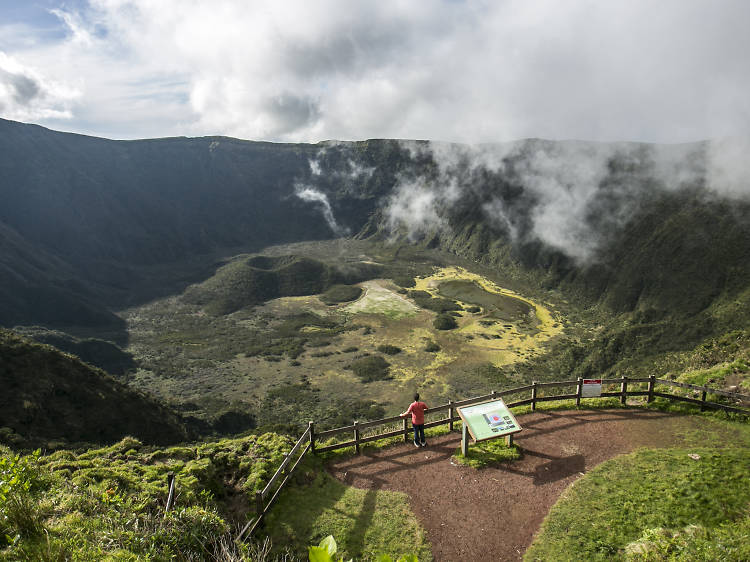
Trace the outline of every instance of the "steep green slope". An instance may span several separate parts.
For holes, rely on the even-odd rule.
[[[600,325],[589,337],[559,342],[551,355],[552,363],[541,368],[530,366],[532,370],[592,376],[625,369],[633,363],[647,364],[664,353],[688,350],[706,339],[750,326],[750,222],[746,218],[750,212],[750,201],[725,201],[701,191],[657,191],[644,198],[641,206],[621,228],[612,231],[604,238],[596,260],[578,266],[565,255],[538,244],[515,245],[485,221],[456,216],[451,229],[436,233],[436,243],[461,255],[498,269],[529,287],[541,286],[565,296],[580,310],[585,310],[586,322]]]
[[[327,179],[314,187],[320,199],[306,200],[296,194],[316,182],[309,164],[326,145],[280,144],[244,141],[222,137],[116,141],[51,131],[37,126],[0,120],[0,198],[0,280],[14,280],[3,293],[0,324],[101,325],[109,307],[127,305],[181,290],[201,276],[205,279],[216,257],[285,242],[331,238],[344,232],[358,232],[368,219],[378,199],[393,185],[393,169],[374,176],[332,169],[339,161],[320,163]],[[336,151],[368,160],[360,165],[372,166],[406,153],[395,141],[374,141],[327,148],[329,161]],[[62,304],[56,309],[38,305],[35,289]],[[95,311],[76,310],[63,306],[65,302],[89,304]]]
[[[62,351],[76,356],[84,362],[99,368],[112,375],[121,376],[136,368],[136,363],[131,354],[127,353],[111,342],[96,338],[79,338],[60,331],[48,329],[36,326],[30,327],[18,327],[13,330],[18,334],[44,344],[50,345]]]
[[[0,426],[4,440],[27,446],[39,444],[70,442],[106,443],[120,439],[126,435],[133,435],[148,443],[172,443],[186,440],[189,436],[184,420],[160,403],[118,382],[105,373],[51,347],[33,342],[6,330],[0,329],[0,380],[4,389],[0,396]]]

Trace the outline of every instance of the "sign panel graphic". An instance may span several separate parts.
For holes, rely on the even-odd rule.
[[[583,379],[583,383],[582,388],[581,397],[587,398],[590,397],[600,397],[602,390],[602,384],[601,379]]]
[[[521,428],[517,421],[501,398],[490,402],[458,408],[457,410],[472,437],[476,441],[486,440],[519,432]]]

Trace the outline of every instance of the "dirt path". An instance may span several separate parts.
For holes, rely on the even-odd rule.
[[[356,487],[403,491],[410,495],[412,509],[427,532],[434,558],[438,562],[465,560],[519,560],[531,542],[543,519],[564,489],[590,469],[608,459],[641,446],[656,447],[674,445],[695,420],[690,417],[645,410],[616,410],[539,412],[518,417],[523,430],[515,439],[525,452],[521,460],[480,470],[454,464],[450,458],[460,445],[460,434],[454,433],[432,439],[426,448],[416,449],[411,443],[363,453],[359,456],[336,460],[329,465],[330,472],[341,481]]]

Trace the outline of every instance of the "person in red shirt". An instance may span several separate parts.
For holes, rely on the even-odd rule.
[[[424,415],[428,408],[424,402],[419,401],[419,393],[415,393],[414,397],[414,401],[404,413],[400,414],[401,417],[404,417],[411,413],[413,426],[414,442],[415,447],[422,447],[426,446],[424,430]]]

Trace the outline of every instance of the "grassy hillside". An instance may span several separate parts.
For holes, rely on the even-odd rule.
[[[700,446],[686,449],[642,450],[604,463],[580,480],[566,492],[547,517],[539,535],[524,557],[527,561],[546,560],[709,560],[744,561],[750,556],[750,543],[747,539],[750,520],[747,510],[750,502],[750,451],[746,448],[713,448]]]
[[[39,342],[53,346],[62,351],[76,356],[86,363],[90,364],[118,377],[124,375],[136,367],[136,363],[131,355],[121,349],[114,343],[97,338],[81,338],[56,330],[52,330],[36,326],[30,327],[17,327],[14,331],[19,334]]]
[[[58,446],[63,442],[105,443],[120,439],[126,435],[133,435],[148,443],[175,443],[189,438],[185,421],[168,408],[145,395],[129,388],[103,372],[49,346],[33,342],[9,331],[0,329],[0,379],[4,390],[0,395],[0,436],[4,441],[18,445],[33,446],[37,445]]]
[[[236,544],[233,537],[252,515],[254,493],[264,487],[293,443],[287,438],[274,433],[257,433],[245,437],[162,449],[146,447],[132,436],[105,448],[78,453],[62,450],[49,455],[18,455],[0,445],[0,474],[10,476],[0,480],[0,560],[216,560],[255,562],[302,559],[308,544],[318,543],[321,537],[302,536],[300,548],[291,553],[278,549],[270,555],[261,538],[256,542]],[[328,475],[319,459],[307,459],[294,479],[306,491],[311,485],[319,491],[317,505],[332,505],[326,519],[352,531],[340,545],[343,552],[371,557],[376,553],[418,553],[424,562],[432,558],[423,532],[408,507],[403,494],[382,491],[366,493],[341,484]],[[350,513],[357,513],[365,503],[372,512],[373,522],[365,528],[352,529]],[[167,473],[175,473],[177,494],[174,508],[165,515]],[[305,514],[315,507],[308,505],[298,512]],[[284,500],[295,502],[294,493]]]
[[[295,255],[272,257],[260,255],[247,258],[236,258],[218,270],[214,276],[200,284],[189,287],[183,296],[186,302],[203,306],[210,313],[216,315],[229,314],[245,307],[255,305],[279,297],[309,295],[322,293],[336,284],[345,283],[349,284],[375,277],[382,272],[382,268],[374,264],[351,264],[343,269],[316,259]]]
[[[34,455],[20,456],[0,446],[0,474],[10,476],[0,480],[0,560],[88,560],[103,559],[128,560],[217,560],[225,549],[237,557],[223,556],[227,560],[239,559],[241,552],[232,540],[232,534],[245,520],[254,492],[263,487],[291,445],[289,440],[275,434],[260,434],[238,439],[160,449],[149,448],[130,436],[109,447],[78,453],[62,450],[47,456]],[[166,517],[164,511],[167,496],[166,477],[170,471],[176,474],[177,496],[174,508]]]

